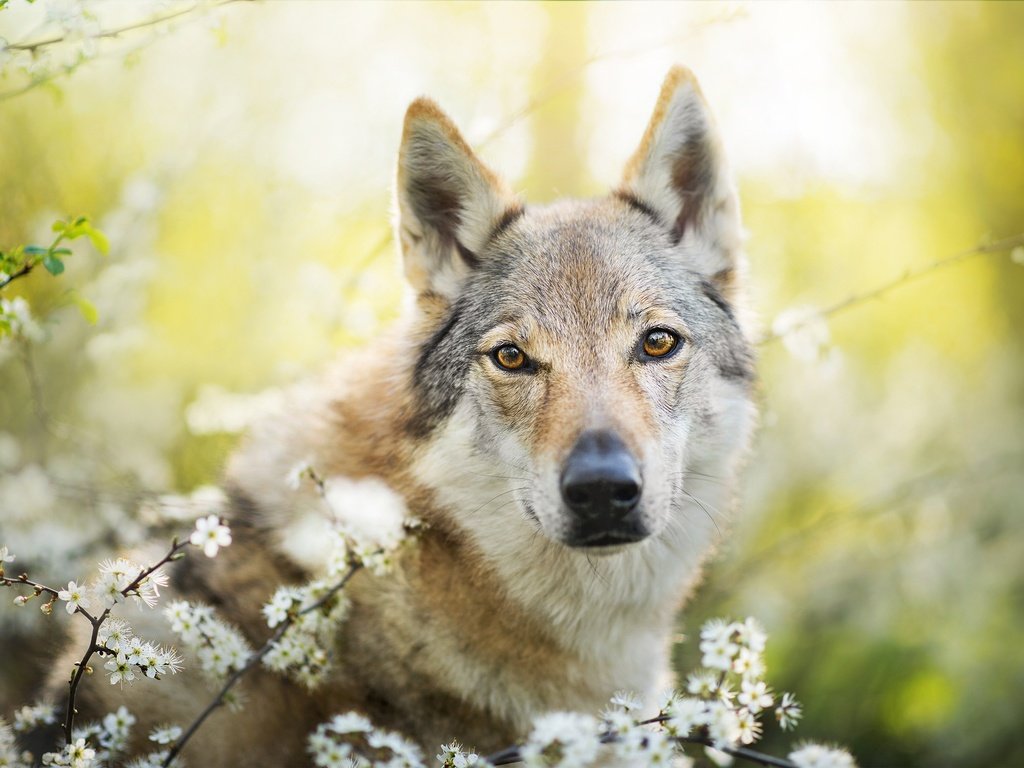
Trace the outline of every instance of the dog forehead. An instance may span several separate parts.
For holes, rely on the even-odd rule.
[[[613,321],[654,308],[679,309],[689,303],[699,279],[681,266],[671,252],[668,233],[611,200],[567,201],[529,210],[495,240],[493,252],[484,261],[479,291],[490,298],[491,315],[505,319],[524,314],[541,324],[564,328],[568,326],[605,327]]]

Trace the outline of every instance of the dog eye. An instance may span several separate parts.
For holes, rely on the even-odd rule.
[[[642,349],[645,355],[654,358],[663,358],[669,355],[678,348],[680,339],[678,335],[666,329],[660,328],[656,328],[647,332],[643,340]]]
[[[495,363],[501,368],[512,371],[521,370],[528,368],[528,359],[524,352],[514,345],[510,344],[505,344],[498,347],[492,351],[491,356]]]

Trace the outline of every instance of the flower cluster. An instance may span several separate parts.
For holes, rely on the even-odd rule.
[[[676,708],[683,707],[687,717],[699,718],[686,731],[695,726],[705,727],[713,742],[724,744],[751,744],[760,737],[763,728],[758,718],[775,704],[775,696],[763,679],[765,668],[763,657],[767,636],[759,624],[751,617],[740,623],[715,619],[706,623],[702,629],[700,646],[703,669],[688,675],[685,691],[693,698],[674,702]],[[791,694],[785,694],[775,711],[778,722],[785,729],[792,727],[801,716],[801,708]],[[698,713],[697,702],[703,707],[703,714]]]
[[[252,653],[252,649],[240,632],[217,617],[212,607],[183,601],[174,601],[163,611],[172,628],[185,645],[196,652],[202,670],[215,679],[220,679],[235,671],[244,667]]]
[[[442,768],[490,768],[491,764],[483,757],[471,751],[465,751],[462,745],[456,742],[441,746],[440,753],[435,757]]]
[[[553,712],[534,719],[533,728],[527,741],[520,751],[524,763],[532,768],[543,766],[566,768],[589,765],[595,761],[600,747],[601,724],[593,716],[568,712]]]
[[[263,608],[269,627],[274,628],[290,618],[291,622],[284,633],[273,645],[263,659],[264,665],[275,671],[288,674],[309,688],[314,688],[323,681],[329,669],[330,659],[326,649],[333,647],[338,630],[347,612],[348,602],[335,586],[326,580],[316,580],[302,587],[281,587]]]
[[[340,477],[322,478],[308,460],[294,465],[285,477],[286,484],[294,490],[299,490],[306,479],[313,483],[324,503],[332,526],[330,551],[327,557],[326,568],[328,577],[344,574],[352,565],[357,564],[378,575],[388,574],[393,568],[395,555],[401,546],[409,541],[408,534],[420,526],[420,521],[410,516],[403,499],[381,480],[374,477],[355,479]]]
[[[795,358],[804,362],[814,363],[825,359],[830,351],[830,332],[826,318],[818,308],[810,306],[795,306],[780,312],[772,322],[771,331],[773,335],[780,338],[786,348]]]
[[[175,674],[182,670],[183,659],[173,648],[167,649],[135,637],[132,629],[125,621],[118,619],[110,619],[101,625],[97,633],[97,643],[100,653],[110,657],[104,664],[104,668],[108,671],[111,684],[130,683],[136,678],[136,671],[151,679],[157,679],[166,674]]]
[[[25,733],[42,726],[55,724],[56,720],[56,713],[54,705],[43,703],[23,706],[15,712],[13,728],[16,733]],[[4,764],[1,760],[0,765]]]
[[[128,747],[132,727],[137,719],[122,705],[116,712],[109,713],[97,722],[76,727],[72,735],[72,741],[59,752],[44,753],[41,758],[43,766],[70,766],[74,768],[94,768],[94,766],[107,765],[124,754]]]
[[[163,768],[169,754],[168,750],[158,750],[141,757],[136,758],[125,764],[124,768]],[[156,728],[149,734],[148,739],[161,746],[173,743],[181,736],[182,731],[180,727],[167,725]],[[181,764],[179,759],[175,764]]]
[[[766,669],[762,658],[768,636],[756,621],[749,618],[743,622],[710,621],[701,630],[702,669],[688,676],[685,692],[669,691],[662,695],[655,717],[640,719],[645,703],[633,693],[617,692],[600,719],[579,713],[555,712],[536,717],[528,740],[518,751],[525,765],[540,768],[580,768],[613,758],[613,764],[689,767],[694,763],[682,750],[688,742],[705,746],[713,758],[728,760],[738,747],[754,743],[763,732],[759,717],[774,707],[776,720],[784,730],[793,727],[801,715],[801,707],[790,693],[783,694],[778,702],[762,677]],[[854,768],[853,758],[844,750],[806,743],[788,755],[794,768]],[[462,753],[457,744],[444,748],[438,758],[444,766],[483,765],[487,762],[474,755]]]
[[[314,765],[324,768],[418,768],[424,765],[419,748],[392,732],[374,728],[370,721],[362,715],[352,712],[345,714],[337,715],[329,721],[320,725],[308,739],[308,751],[312,754]]]

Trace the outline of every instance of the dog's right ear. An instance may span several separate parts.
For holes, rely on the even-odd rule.
[[[501,179],[478,159],[450,119],[430,99],[420,98],[411,104],[406,114],[398,164],[397,194],[398,202],[398,234],[402,247],[405,276],[418,294],[431,294],[453,301],[464,279],[479,263],[481,251],[497,230],[522,211],[522,206]]]

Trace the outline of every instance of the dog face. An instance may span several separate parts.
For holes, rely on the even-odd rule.
[[[415,370],[416,405],[410,428],[428,440],[459,422],[465,458],[494,468],[496,492],[504,482],[516,509],[506,513],[526,515],[546,537],[573,547],[609,553],[665,531],[686,497],[688,478],[708,473],[744,439],[753,369],[750,349],[733,309],[739,293],[740,228],[737,204],[722,161],[710,116],[693,76],[678,68],[670,73],[641,145],[628,164],[621,187],[606,198],[526,208],[472,152],[447,118],[431,102],[415,101],[407,115],[399,166],[399,228],[407,277],[417,293],[428,338],[421,344]]]

